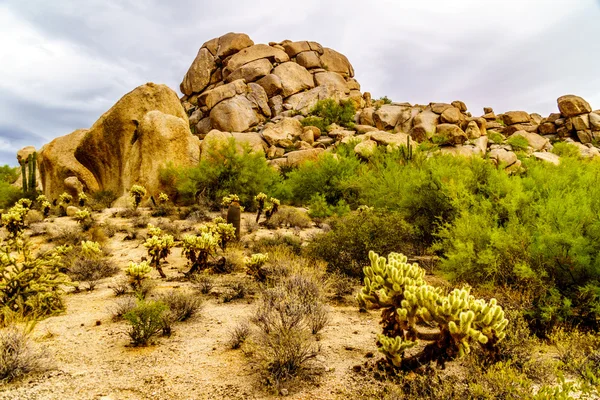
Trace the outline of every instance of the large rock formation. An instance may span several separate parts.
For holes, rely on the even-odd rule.
[[[175,92],[164,85],[149,83],[137,88],[124,96],[88,130],[78,130],[68,135],[55,139],[40,150],[39,159],[40,172],[45,194],[51,198],[55,198],[71,186],[64,183],[67,178],[76,177],[81,183],[85,191],[109,190],[120,196],[134,184],[141,184],[146,186],[150,193],[157,193],[160,189],[158,179],[158,169],[169,162],[184,166],[193,165],[199,161],[199,139],[191,134],[187,116]]]

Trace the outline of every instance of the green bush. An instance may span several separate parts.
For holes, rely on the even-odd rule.
[[[560,142],[556,142],[553,146],[552,153],[556,154],[562,157],[569,157],[580,158],[580,152],[578,148],[574,145],[570,143]]]
[[[368,253],[371,248],[382,254],[387,254],[391,252],[403,252],[407,254],[414,253],[412,242],[414,238],[412,229],[399,213],[382,211],[363,211],[361,212],[354,212],[340,218],[335,218],[330,221],[331,231],[314,238],[309,245],[306,253],[325,260],[328,264],[330,270],[340,272],[353,277],[362,277],[362,268],[369,263]]]
[[[507,143],[512,147],[514,151],[525,151],[529,147],[529,143],[526,138],[525,138],[521,136],[512,136],[508,138]]]
[[[328,126],[335,123],[335,124],[349,128],[353,128],[354,124],[355,108],[353,102],[349,100],[337,102],[336,100],[332,99],[319,100],[312,110],[309,111],[309,116],[301,121],[304,126],[316,126],[323,132],[325,132]]]
[[[233,192],[239,196],[241,204],[248,210],[253,210],[254,204],[254,196],[261,192],[269,192],[279,178],[277,172],[268,165],[263,154],[259,153],[253,153],[248,146],[241,146],[231,139],[228,143],[210,147],[203,154],[203,158],[196,167],[177,171],[175,182],[178,200],[188,204],[196,203],[197,197],[203,196],[214,208],[219,208],[222,198]],[[163,177],[173,175],[168,171],[162,171]]]
[[[20,199],[22,195],[22,191],[18,188],[13,186],[9,183],[0,179],[0,208],[7,208],[13,205],[16,201]]]
[[[163,330],[165,325],[165,318],[168,308],[164,303],[156,301],[140,301],[135,308],[124,314],[123,318],[128,321],[131,325],[128,333],[134,346],[145,346],[150,342],[151,338],[155,336]]]
[[[342,216],[350,212],[350,208],[347,204],[344,199],[339,200],[336,205],[329,205],[326,200],[324,195],[317,194],[312,197],[308,207],[309,207],[308,214],[309,217],[316,220],[323,220],[330,217],[334,215]]]

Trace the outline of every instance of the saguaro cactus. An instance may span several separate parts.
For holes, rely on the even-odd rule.
[[[460,357],[469,352],[471,343],[479,343],[483,349],[492,352],[496,350],[495,345],[505,337],[504,330],[508,322],[504,317],[504,311],[493,298],[488,302],[471,296],[469,288],[455,289],[445,296],[441,289],[429,285],[424,281],[425,271],[416,264],[408,264],[406,256],[392,252],[387,259],[371,251],[369,255],[372,264],[364,268],[365,278],[363,287],[357,297],[361,307],[374,306],[382,309],[382,320],[383,332],[378,337],[377,345],[392,366],[405,369],[411,369],[432,361],[436,361],[443,366],[446,361]],[[417,344],[418,340],[430,341],[421,352],[408,358],[404,358],[404,351]],[[436,327],[440,331],[436,333],[423,332],[418,329],[418,323]]]

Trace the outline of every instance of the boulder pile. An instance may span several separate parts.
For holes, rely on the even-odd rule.
[[[583,157],[600,157],[597,145],[600,141],[600,111],[596,111],[581,97],[570,95],[560,97],[557,102],[559,111],[546,117],[521,111],[511,111],[495,115],[493,108],[485,107],[481,116],[473,116],[462,101],[421,105],[390,101],[386,98],[373,100],[368,92],[362,93],[351,63],[343,54],[312,41],[288,41],[256,44],[244,33],[227,33],[202,45],[179,87],[184,96],[179,99],[174,91],[163,85],[148,83],[125,95],[89,129],[81,129],[52,141],[39,151],[38,164],[44,193],[52,199],[64,192],[109,190],[121,196],[135,183],[145,185],[152,194],[159,192],[158,169],[168,163],[183,166],[195,165],[208,147],[234,138],[239,145],[247,145],[254,151],[263,152],[273,166],[297,165],[330,149],[338,143],[352,143],[356,153],[365,158],[370,157],[378,146],[391,148],[429,142],[439,146],[439,151],[452,155],[485,157],[507,169],[517,169],[520,165],[515,150],[524,150],[532,156],[553,163],[561,162],[559,157],[550,152],[555,141],[566,141],[576,145]],[[320,100],[351,103],[356,111],[353,122],[342,127],[332,123],[323,131],[304,120]]]

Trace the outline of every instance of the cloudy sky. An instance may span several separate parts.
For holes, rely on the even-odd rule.
[[[546,115],[557,110],[556,97],[571,93],[585,97],[595,110],[600,108],[600,0],[376,0],[230,1],[176,0],[0,0],[0,163],[16,164],[15,152],[26,144],[40,147],[55,137],[89,126],[124,94],[148,81],[166,84],[176,90],[199,48],[205,41],[231,31],[247,33],[257,43],[285,40],[313,40],[344,53],[353,64],[363,91],[370,91],[375,98],[386,95],[394,100],[421,104],[436,101],[463,100],[473,114],[482,115],[482,106],[492,106],[497,113],[510,110],[524,110]]]

